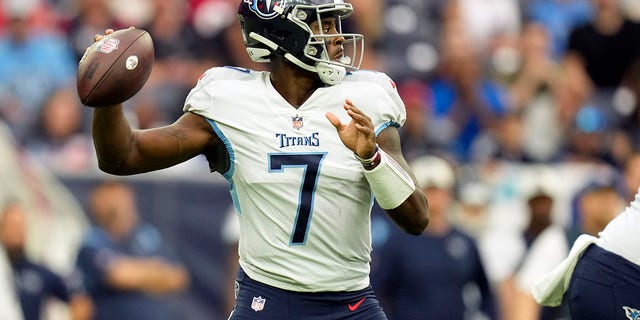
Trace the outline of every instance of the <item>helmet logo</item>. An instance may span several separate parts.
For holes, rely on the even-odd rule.
[[[263,18],[268,19],[272,18],[278,15],[278,12],[274,11],[274,6],[282,6],[287,0],[242,0],[247,4],[251,11],[255,12],[257,15]]]

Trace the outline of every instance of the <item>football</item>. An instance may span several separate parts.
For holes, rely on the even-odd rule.
[[[78,65],[77,80],[77,90],[79,98],[84,105],[92,107],[103,107],[115,105],[123,102],[134,96],[144,85],[148,79],[153,67],[154,57],[154,48],[152,38],[146,30],[132,28],[115,31],[92,44],[86,51]]]

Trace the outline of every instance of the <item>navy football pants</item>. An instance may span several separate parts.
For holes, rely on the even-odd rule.
[[[236,278],[236,304],[229,320],[252,320],[257,319],[280,320],[388,320],[385,315],[371,287],[359,291],[349,292],[330,292],[314,293],[296,292],[280,289],[252,280],[239,268]]]
[[[566,293],[572,319],[589,320],[627,319],[640,320],[640,266],[633,263],[614,253],[607,251],[596,245],[591,245],[579,260],[573,273],[569,287]]]

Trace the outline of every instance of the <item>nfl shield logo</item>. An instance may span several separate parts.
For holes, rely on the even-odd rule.
[[[260,296],[258,297],[253,297],[253,300],[251,306],[252,309],[257,312],[263,310],[266,302],[266,299]]]
[[[297,115],[293,117],[292,118],[292,124],[294,129],[298,129],[298,130],[302,128],[303,126],[303,117]]]
[[[120,42],[120,40],[115,38],[109,38],[111,39],[104,40],[97,44],[96,47],[96,51],[102,52],[103,53],[108,54],[118,49],[118,46]]]

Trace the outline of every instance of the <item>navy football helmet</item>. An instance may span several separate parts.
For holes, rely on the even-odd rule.
[[[341,21],[353,13],[352,5],[341,0],[241,0],[238,11],[238,15],[241,25],[243,37],[247,52],[254,62],[269,62],[272,54],[278,55],[304,69],[317,73],[322,81],[327,84],[332,85],[339,83],[344,77],[348,70],[355,70],[360,67],[364,51],[364,38],[361,34],[349,33],[342,33]],[[326,42],[341,36],[345,39],[343,46],[344,54],[340,61],[333,60],[328,55]],[[335,17],[337,21],[337,34],[322,34],[322,18]],[[320,33],[315,35],[310,26],[316,20],[318,24]]]

